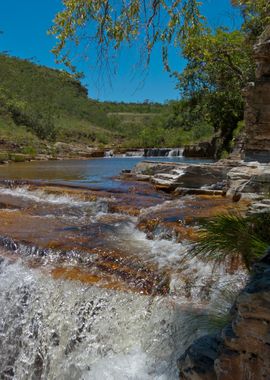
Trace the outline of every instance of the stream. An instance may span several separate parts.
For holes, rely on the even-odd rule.
[[[156,191],[150,183],[119,180],[117,176],[122,169],[130,169],[143,158],[103,158],[105,159],[35,162],[5,165],[0,168],[0,379],[99,380],[178,380],[177,359],[194,339],[208,332],[215,332],[219,327],[218,321],[228,311],[235,296],[246,280],[246,271],[204,263],[187,255],[193,243],[187,237],[187,228],[184,222],[207,211],[235,207],[228,202],[217,197],[212,199],[189,196],[173,199],[171,195]],[[194,234],[198,226],[195,222],[191,227]],[[183,162],[183,158],[172,158],[167,159]]]

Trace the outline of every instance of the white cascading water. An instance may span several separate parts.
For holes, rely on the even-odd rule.
[[[147,239],[147,235],[136,228],[137,218],[114,214],[110,214],[111,227],[104,237],[113,248],[127,250],[147,263],[157,264],[159,268],[170,268],[170,293],[165,296],[149,296],[136,293],[108,290],[79,282],[53,278],[39,269],[33,269],[26,264],[23,257],[23,247],[16,246],[16,252],[21,251],[22,259],[13,260],[11,251],[3,246],[0,253],[0,378],[5,379],[88,380],[178,380],[176,360],[195,338],[207,332],[211,327],[205,323],[200,323],[200,316],[206,316],[209,311],[219,313],[215,305],[224,289],[229,293],[236,290],[235,285],[240,288],[245,281],[245,273],[228,274],[223,267],[215,268],[193,259],[183,263],[181,259],[189,247],[188,243],[179,244],[172,240],[163,239],[161,235],[152,240]],[[72,218],[74,214],[81,223],[99,223],[108,213],[105,199],[94,202],[86,202],[66,196],[49,195],[41,191],[31,191],[24,187],[12,189],[0,188],[0,197],[20,198],[22,203],[26,200],[35,204],[49,203],[61,208],[61,213],[66,212],[63,218]],[[225,310],[231,305],[224,302],[221,308]],[[54,218],[53,214],[47,214],[46,218]],[[69,209],[78,210],[72,214]]]
[[[183,154],[184,148],[150,148],[145,150],[143,149],[139,149],[132,151],[127,151],[126,153],[120,154],[115,154],[113,150],[105,151],[104,153],[104,157],[106,158],[119,157],[133,158],[148,157],[183,157]]]
[[[37,378],[50,379],[89,379],[93,380],[108,379],[177,379],[176,359],[181,350],[181,320],[179,312],[170,303],[169,299],[156,297],[154,298],[126,293],[108,291],[79,283],[52,280],[32,270],[25,269],[21,263],[12,264],[2,261],[1,265],[0,298],[2,306],[0,332],[1,341],[0,374],[21,379]]]
[[[183,153],[184,149],[182,148],[177,148],[173,149],[169,152],[168,157],[183,157]]]
[[[12,263],[2,260],[1,264],[0,281],[1,320],[0,329],[0,372],[4,378],[29,379],[86,379],[97,380],[104,379],[161,380],[178,379],[176,360],[191,341],[205,331],[192,330],[189,323],[198,311],[187,304],[183,299],[179,302],[170,297],[159,297],[141,296],[137,294],[110,291],[79,283],[60,280],[53,280],[33,270],[26,269],[21,262]]]

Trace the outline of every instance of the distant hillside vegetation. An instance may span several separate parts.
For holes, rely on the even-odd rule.
[[[78,143],[96,147],[101,146],[144,147],[159,146],[178,146],[190,141],[195,141],[212,133],[207,128],[202,132],[183,128],[183,121],[179,115],[179,102],[172,102],[165,105],[147,102],[143,103],[128,103],[100,102],[89,98],[87,89],[77,80],[66,72],[49,68],[35,64],[30,61],[8,56],[0,53],[0,150],[23,152],[45,152],[52,147],[56,141],[67,143]]]

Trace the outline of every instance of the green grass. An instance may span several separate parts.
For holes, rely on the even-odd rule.
[[[30,156],[53,148],[53,142],[58,141],[68,143],[81,143],[90,146],[116,146],[130,148],[171,146],[175,147],[211,138],[213,134],[213,128],[207,124],[195,123],[187,127],[186,122],[187,118],[182,116],[183,112],[183,105],[179,102],[170,102],[164,105],[150,102],[138,103],[132,103],[100,102],[89,98],[87,89],[71,75],[63,71],[52,69],[0,53],[0,138],[8,143],[14,143],[14,149],[19,152],[27,152],[30,148]]]

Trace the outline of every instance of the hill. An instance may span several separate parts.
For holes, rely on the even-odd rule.
[[[186,142],[192,141],[202,138],[201,134],[192,128],[192,133],[187,129],[179,128],[179,113],[175,112],[177,102],[172,102],[165,105],[154,103],[126,103],[100,102],[89,98],[87,89],[77,80],[66,72],[41,66],[29,61],[9,56],[5,54],[0,54],[0,147],[3,154],[11,151],[33,155],[37,153],[56,154],[55,141],[70,144],[80,144],[95,147],[117,146],[124,147],[178,146]],[[209,135],[209,130],[203,132],[203,136]]]

